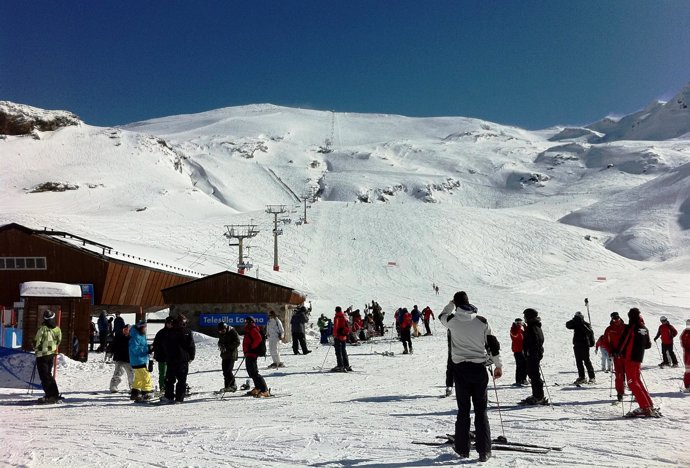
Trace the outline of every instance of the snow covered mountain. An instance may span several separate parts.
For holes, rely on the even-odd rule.
[[[115,128],[93,127],[71,115],[0,101],[0,201],[0,222],[59,229],[111,245],[114,249],[206,274],[236,269],[237,251],[227,245],[225,224],[256,224],[261,233],[249,243],[250,274],[304,290],[318,314],[332,315],[333,307],[378,301],[391,318],[395,307],[428,304],[438,312],[459,288],[467,291],[500,336],[508,366],[511,361],[507,329],[526,306],[538,309],[544,318],[547,357],[543,363],[547,384],[572,379],[571,334],[562,326],[588,295],[593,306],[592,321],[598,334],[608,322],[609,311],[641,307],[652,330],[662,313],[679,327],[689,318],[690,218],[690,125],[687,87],[673,100],[616,121],[602,121],[585,128],[563,127],[532,131],[464,117],[411,118],[402,116],[337,113],[259,104],[156,119]],[[269,386],[304,396],[287,409],[237,408],[232,418],[237,432],[227,429],[213,402],[201,401],[195,407],[213,430],[198,422],[185,426],[184,411],[176,407],[179,418],[152,416],[148,430],[165,423],[169,438],[185,437],[200,446],[230,447],[195,459],[187,464],[218,465],[230,451],[241,466],[260,466],[271,455],[279,466],[440,465],[454,462],[443,454],[421,459],[409,440],[453,429],[454,403],[429,399],[443,380],[446,343],[439,329],[433,336],[415,341],[416,353],[407,361],[384,361],[372,351],[398,345],[383,341],[357,353],[352,366],[368,368],[370,374],[324,385],[321,373],[303,370],[321,365],[328,349],[289,362],[290,372],[269,374]],[[657,436],[648,439],[646,429],[617,422],[594,432],[584,419],[606,417],[608,383],[588,399],[552,386],[552,397],[563,407],[534,409],[524,420],[512,409],[505,425],[528,439],[550,434],[554,443],[578,446],[558,457],[502,458],[508,464],[679,466],[690,462],[690,453],[681,445],[688,430],[688,402],[670,396],[679,386],[656,369],[646,370],[653,397],[666,403]],[[65,363],[63,391],[81,392],[85,375],[95,388],[107,385],[109,366]],[[218,387],[214,343],[201,349],[192,386]],[[278,271],[273,271],[273,217],[265,212],[266,205],[285,205]],[[117,421],[130,419],[124,404],[108,413],[123,438],[134,440],[137,434]],[[31,449],[15,441],[0,457],[24,465]],[[161,438],[152,453],[141,455],[145,463],[154,463],[172,446]],[[631,458],[625,433],[635,438],[645,458]],[[256,419],[273,440],[257,449]],[[512,404],[520,391],[500,386],[501,403]],[[76,411],[78,423],[88,425],[89,398]],[[21,410],[9,418],[18,429],[25,424]],[[88,465],[76,454],[63,461],[65,465]],[[109,443],[108,435],[95,431],[96,446]],[[37,452],[38,465],[51,463],[45,451]],[[95,448],[88,461],[108,462]],[[303,426],[293,429],[295,413],[304,416]],[[347,425],[332,409],[344,408]],[[79,453],[77,440],[62,440]],[[431,282],[440,285],[441,295],[432,294]],[[494,412],[491,427],[499,434]],[[658,359],[652,348],[646,360]],[[406,414],[414,423],[400,424]],[[58,122],[46,128],[37,122]]]

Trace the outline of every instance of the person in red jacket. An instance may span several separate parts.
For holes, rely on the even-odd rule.
[[[597,341],[595,345],[595,354],[598,354],[600,349],[601,351],[600,355],[601,359],[601,370],[606,373],[611,372],[611,363],[609,350],[605,335],[602,334]]]
[[[344,372],[353,371],[349,364],[349,361],[346,349],[347,340],[350,333],[350,329],[348,321],[340,306],[335,307],[335,315],[333,321],[334,350],[336,355],[337,362],[337,366],[330,370],[333,372]]]
[[[617,311],[610,314],[611,319],[610,324],[605,330],[604,334],[605,340],[613,361],[613,371],[615,375],[615,386],[617,394],[617,400],[622,401],[624,395],[625,385],[625,361],[623,356],[619,353],[615,352],[619,347],[623,333],[625,329],[625,324]]]
[[[673,339],[677,334],[677,330],[670,324],[665,316],[661,316],[660,319],[661,324],[658,329],[657,335],[655,336],[654,341],[661,337],[662,347],[661,345],[663,361],[658,365],[663,368],[672,364],[672,367],[678,367],[678,361],[673,348]],[[670,362],[668,361],[670,356]]]
[[[429,306],[427,306],[422,310],[424,324],[426,331],[425,336],[433,335],[432,334],[429,324],[430,324],[430,319],[436,320],[435,319],[435,317],[432,311]]]
[[[515,380],[515,386],[524,386],[529,385],[527,378],[527,363],[525,355],[523,351],[523,345],[525,326],[522,318],[516,318],[510,329],[510,335],[512,343],[511,348],[515,358],[516,367]]]
[[[623,355],[625,362],[625,370],[627,378],[627,384],[639,406],[639,407],[625,415],[629,417],[660,417],[660,413],[653,407],[653,403],[651,398],[641,379],[640,367],[644,357],[645,349],[651,348],[651,341],[649,336],[649,332],[638,308],[631,308],[628,313],[629,321],[628,325],[625,327],[618,352]]]
[[[402,308],[402,317],[400,323],[400,338],[403,344],[404,348],[403,354],[412,354],[413,352],[411,339],[412,319],[410,312],[406,308]]]
[[[248,396],[261,397],[269,397],[270,395],[265,381],[259,373],[257,359],[259,357],[258,350],[263,340],[261,333],[253,318],[250,316],[245,319],[244,335],[242,345],[248,375],[253,380],[254,388],[247,393]]]
[[[681,335],[680,340],[683,351],[685,370],[683,381],[684,385],[684,393],[690,393],[690,319],[686,321],[686,327]]]

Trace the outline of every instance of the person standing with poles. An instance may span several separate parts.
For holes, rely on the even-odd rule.
[[[517,317],[510,329],[511,345],[511,349],[514,355],[516,367],[515,380],[515,386],[524,386],[528,384],[527,379],[527,365],[525,355],[523,351],[523,346],[525,327],[523,320],[524,319]]]
[[[330,372],[345,372],[352,371],[352,368],[350,367],[349,360],[346,348],[347,338],[350,332],[350,328],[347,320],[340,306],[335,307],[335,315],[333,321],[334,350],[336,355],[337,365]]]
[[[304,306],[300,306],[295,311],[291,319],[292,344],[293,352],[296,355],[300,354],[299,351],[300,347],[304,355],[311,353],[311,350],[308,350],[306,342],[306,328],[305,326],[308,321],[306,308]]]
[[[37,400],[39,404],[52,404],[57,403],[62,399],[55,379],[52,372],[60,343],[62,339],[61,329],[55,323],[55,313],[50,310],[46,310],[43,315],[43,323],[36,333],[34,340],[34,348],[36,359],[36,367],[45,395]]]
[[[523,351],[525,356],[527,372],[531,383],[532,395],[521,401],[520,404],[525,405],[548,405],[549,401],[544,396],[544,384],[541,377],[541,370],[540,363],[543,357],[544,348],[543,347],[544,339],[541,321],[536,310],[532,308],[528,308],[523,311],[523,315],[526,323],[523,340]]]
[[[640,370],[644,355],[645,349],[651,348],[651,342],[648,330],[638,308],[631,308],[628,313],[629,322],[624,331],[619,348],[615,351],[624,357],[625,361],[625,371],[627,378],[628,387],[634,396],[639,406],[639,407],[625,415],[628,417],[659,417],[662,415],[653,406],[652,400],[641,379],[641,374]]]
[[[220,352],[221,364],[224,380],[224,387],[219,391],[223,393],[228,392],[235,392],[237,389],[234,373],[234,365],[238,356],[238,350],[240,343],[239,335],[234,328],[221,321],[217,326],[219,335],[218,346]]]
[[[654,339],[655,342],[661,337],[662,364],[661,362],[658,367],[668,367],[666,366],[678,367],[678,361],[673,348],[673,340],[677,334],[677,330],[669,322],[666,316],[661,316],[660,319],[661,324],[658,329],[658,331]]]
[[[578,373],[578,377],[573,384],[578,385],[587,383],[592,384],[596,384],[595,373],[589,355],[589,348],[594,346],[595,344],[593,331],[589,323],[585,321],[582,313],[579,310],[570,321],[566,322],[566,328],[574,331],[573,338],[573,347]],[[589,379],[585,378],[585,366],[587,371]]]
[[[253,382],[254,386],[246,395],[258,398],[266,397],[270,396],[269,390],[265,381],[259,372],[257,360],[260,355],[265,355],[265,343],[258,327],[253,317],[247,316],[245,319],[244,335],[242,343],[243,351],[245,359],[247,373]]]
[[[613,372],[615,375],[615,387],[617,394],[617,401],[622,403],[625,387],[625,359],[618,351],[623,333],[625,330],[625,324],[617,311],[610,314],[610,324],[605,330],[604,335],[613,360]]]
[[[451,332],[451,348],[458,412],[455,426],[454,451],[462,458],[468,458],[471,446],[470,433],[470,406],[474,404],[475,422],[475,442],[480,462],[487,461],[491,456],[491,435],[487,412],[487,389],[489,377],[486,363],[494,364],[493,378],[502,377],[502,365],[500,355],[500,345],[485,318],[477,315],[477,308],[471,304],[465,291],[458,291],[439,316],[439,321]]]

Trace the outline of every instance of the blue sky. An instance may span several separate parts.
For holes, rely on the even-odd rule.
[[[0,99],[51,109],[70,110],[92,125],[117,125],[152,118],[254,103],[266,103],[346,112],[387,113],[415,116],[467,116],[534,129],[559,124],[588,124],[608,114],[630,114],[655,99],[669,99],[690,81],[690,1],[597,0],[593,1],[470,0],[462,1],[406,0],[220,1],[40,1],[0,1]]]

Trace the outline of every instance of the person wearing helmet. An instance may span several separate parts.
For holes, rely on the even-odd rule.
[[[34,347],[36,359],[36,369],[38,373],[45,396],[38,399],[38,403],[43,404],[51,404],[59,402],[61,399],[57,384],[53,376],[52,371],[54,360],[58,352],[58,347],[61,341],[62,337],[61,329],[55,323],[55,313],[47,309],[43,315],[43,323],[37,332],[34,341]]]
[[[666,366],[678,367],[678,361],[674,351],[673,340],[677,334],[677,330],[671,325],[666,316],[661,316],[660,319],[661,324],[658,329],[658,331],[654,339],[655,343],[660,337],[662,344],[661,348],[662,352],[662,357],[663,361],[659,365],[659,367],[668,367]]]
[[[219,392],[235,392],[237,388],[233,371],[238,355],[238,348],[240,344],[240,340],[239,335],[233,327],[221,321],[217,324],[219,336],[218,346],[222,362],[221,364],[224,380],[224,385]]]

